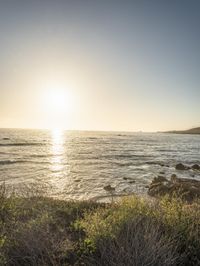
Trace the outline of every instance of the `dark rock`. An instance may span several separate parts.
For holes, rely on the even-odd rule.
[[[178,183],[188,183],[188,185],[192,185],[199,186],[200,188],[200,181],[195,179],[185,178],[177,178],[176,181]]]
[[[133,179],[129,177],[123,177],[124,180],[129,181],[130,184],[133,183],[137,182]]]
[[[82,179],[76,179],[73,181],[78,182],[82,181],[80,180]]]
[[[187,166],[186,166],[181,163],[177,164],[175,168],[177,169],[175,170],[188,170],[191,168]]]
[[[186,178],[179,178],[175,175],[172,175],[171,180],[167,180],[166,178],[162,177],[154,178],[148,189],[148,193],[150,196],[157,197],[168,195],[172,197],[174,196],[178,196],[187,201],[190,202],[197,198],[200,198],[200,181],[198,180]]]
[[[196,164],[194,164],[194,166],[193,164],[191,168],[194,170],[200,170],[200,165]]]
[[[165,179],[167,178],[163,176],[157,176],[159,177],[155,177],[152,182],[153,183],[159,183],[164,182],[169,180]]]
[[[136,182],[135,180],[128,181],[130,182],[128,183],[132,184]]]
[[[159,174],[166,174],[164,173],[166,172],[163,171],[159,172]]]
[[[104,190],[108,192],[114,192],[115,191],[115,187],[110,186],[112,185],[106,185],[108,186],[104,186]]]

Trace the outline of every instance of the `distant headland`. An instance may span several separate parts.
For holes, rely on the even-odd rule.
[[[167,133],[182,134],[200,134],[200,127],[196,127],[198,128],[194,128],[186,130],[183,130],[179,131],[181,130],[176,130],[163,132],[163,133]]]

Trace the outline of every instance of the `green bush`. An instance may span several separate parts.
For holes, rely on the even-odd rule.
[[[39,265],[43,266],[52,265],[86,265],[118,266],[150,265],[154,266],[159,265],[183,265],[192,266],[200,265],[200,206],[199,201],[189,205],[178,198],[173,198],[165,197],[159,200],[152,200],[134,196],[125,198],[116,203],[108,204],[103,204],[87,201],[72,202],[44,197],[37,191],[36,196],[32,191],[27,193],[21,194],[6,192],[6,188],[4,184],[0,188],[0,265],[28,265],[32,266]]]
[[[88,265],[180,265],[200,265],[200,256],[199,252],[200,248],[200,205],[196,203],[188,205],[177,198],[170,199],[166,197],[158,201],[149,202],[139,197],[130,197],[118,203],[114,204],[107,208],[98,210],[92,213],[87,214],[83,220],[79,222],[79,226],[85,231],[87,237],[85,247],[89,243],[90,249],[90,253],[85,256]],[[151,257],[150,254],[154,254],[154,261]],[[129,260],[124,262],[124,257]],[[91,251],[93,255],[91,258]]]
[[[84,217],[84,213],[93,210],[101,204],[87,201],[77,202],[70,202],[44,197],[40,195],[29,194],[29,197],[20,195],[20,197],[15,193],[7,193],[4,184],[1,188],[0,199],[0,265],[11,265],[15,266],[32,265],[39,265],[43,266],[50,265],[73,265],[78,258],[76,254],[76,247],[81,236],[79,232],[76,232],[73,228],[73,224],[76,220]]]

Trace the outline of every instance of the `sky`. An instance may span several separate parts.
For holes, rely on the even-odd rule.
[[[200,1],[196,0],[129,0],[56,0],[7,0],[0,3],[0,127],[11,128],[59,128],[77,130],[145,131],[155,131],[177,129],[184,129],[200,126],[200,11]]]

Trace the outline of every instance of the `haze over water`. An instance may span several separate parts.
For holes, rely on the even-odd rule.
[[[109,185],[116,187],[116,194],[121,195],[137,192],[142,193],[146,191],[146,187],[159,172],[165,172],[165,176],[170,177],[171,173],[175,173],[179,176],[200,179],[200,173],[189,171],[179,173],[175,171],[175,164],[181,162],[190,165],[196,163],[200,163],[200,144],[198,135],[179,135],[156,133],[134,133],[112,132],[66,131],[28,130],[0,129],[0,180],[16,187],[20,184],[24,183],[26,184],[34,182],[39,183],[47,183],[52,186],[49,195],[61,198],[70,199],[99,199],[109,196],[102,187]]]

